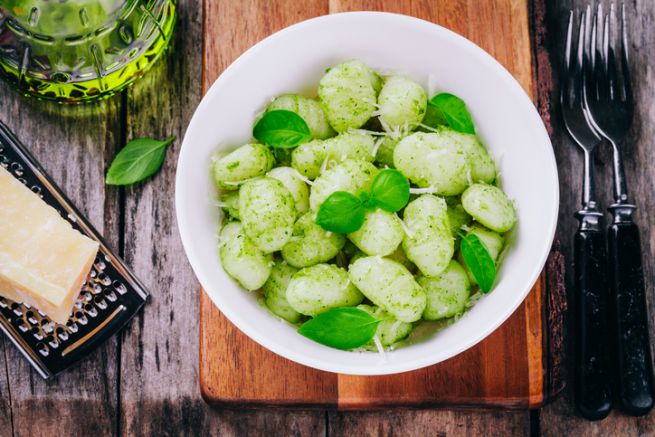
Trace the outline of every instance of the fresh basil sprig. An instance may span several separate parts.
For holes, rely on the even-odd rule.
[[[343,307],[330,310],[311,319],[303,324],[298,330],[300,334],[312,340],[324,345],[338,349],[345,350],[353,349],[367,344],[374,336],[380,322],[368,313],[362,310],[351,307]]]
[[[378,207],[389,212],[395,212],[403,208],[409,200],[409,181],[400,171],[392,169],[386,169],[379,172],[373,181],[370,192],[364,192],[358,197],[350,193],[342,191],[337,191],[328,196],[319,208],[315,222],[327,231],[339,233],[351,233],[356,231],[363,225],[366,209],[372,210]]]
[[[259,121],[255,125],[253,131],[253,136],[258,140],[273,147],[280,148],[291,148],[308,141],[312,139],[310,130],[304,119],[294,112],[286,110],[273,110],[265,113]]]
[[[106,176],[106,184],[111,185],[130,185],[143,180],[151,176],[161,168],[164,160],[167,148],[177,137],[174,135],[164,140],[158,140],[147,138],[140,138],[130,141],[116,156],[110,166]]]
[[[392,169],[387,169],[380,172],[375,178],[372,184],[370,192],[370,198],[372,203],[382,209],[389,212],[395,212],[403,208],[408,203],[410,192],[410,185],[408,180],[400,171]]]
[[[489,292],[493,286],[497,273],[495,263],[484,244],[476,234],[469,234],[465,236],[462,236],[460,244],[460,251],[466,263],[476,280],[481,291],[485,293]]]
[[[455,130],[464,133],[475,134],[475,128],[470,114],[464,101],[455,95],[447,93],[440,93],[432,97],[428,102],[428,104],[438,108],[450,127]]]
[[[364,222],[365,214],[363,204],[361,200],[348,192],[338,191],[331,194],[323,203],[319,209],[315,222],[328,231],[339,233],[349,233],[354,232],[360,228]]]

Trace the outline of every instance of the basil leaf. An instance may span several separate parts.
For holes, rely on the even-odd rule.
[[[372,200],[371,204],[389,212],[396,212],[403,208],[408,203],[410,192],[410,185],[408,180],[400,171],[393,169],[386,169],[379,172],[372,183],[370,196]]]
[[[284,148],[292,148],[304,142],[311,140],[311,134],[308,126],[304,119],[294,112],[286,110],[274,110],[265,113],[261,119],[255,125],[253,131],[253,136],[258,140],[273,147]]]
[[[460,251],[467,265],[478,283],[479,287],[484,293],[488,293],[493,286],[496,276],[496,266],[494,261],[484,244],[476,234],[470,234],[462,237],[460,244]]]
[[[345,350],[353,349],[364,345],[370,341],[374,336],[380,322],[368,313],[362,310],[351,307],[343,307],[330,310],[313,318],[302,325],[298,330],[300,334],[321,344],[338,349]]]
[[[320,205],[315,222],[324,229],[328,231],[345,234],[353,232],[359,229],[362,225],[364,221],[364,209],[360,200],[355,196],[347,192],[341,191],[335,191]]]
[[[464,101],[457,96],[447,93],[441,93],[434,96],[428,103],[438,108],[452,129],[464,133],[475,134],[475,128],[472,119]]]
[[[106,176],[106,184],[111,185],[130,185],[143,180],[151,176],[161,168],[167,148],[176,138],[174,135],[162,141],[148,138],[141,138],[132,140],[117,154],[110,166]]]

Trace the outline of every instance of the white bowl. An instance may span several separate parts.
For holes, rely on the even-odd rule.
[[[263,40],[240,56],[216,81],[203,99],[190,122],[179,157],[176,181],[176,204],[178,224],[187,256],[204,289],[226,317],[253,340],[283,357],[322,370],[349,374],[374,375],[398,373],[428,366],[450,358],[478,343],[504,322],[522,302],[540,274],[550,249],[555,230],[558,210],[558,185],[556,165],[550,141],[541,119],[526,93],[511,75],[487,53],[466,39],[435,24],[407,16],[383,13],[357,12],[324,16],[293,25]],[[427,87],[429,77],[434,77],[439,90],[448,91],[464,99],[472,113],[478,133],[499,164],[504,189],[517,204],[519,220],[514,246],[503,263],[496,286],[456,323],[425,340],[387,353],[384,360],[378,353],[354,353],[329,348],[300,336],[293,326],[281,322],[260,306],[254,294],[244,291],[223,272],[218,254],[217,237],[221,213],[215,205],[216,193],[210,177],[210,156],[218,150],[233,148],[250,141],[254,117],[272,97],[289,92],[315,92],[319,80],[327,67],[349,59],[359,59],[381,72],[402,72]]]

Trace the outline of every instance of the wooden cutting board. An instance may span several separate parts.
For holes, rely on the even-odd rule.
[[[447,361],[424,369],[397,375],[374,377],[351,376],[323,372],[294,363],[266,350],[244,335],[223,316],[205,293],[201,292],[200,312],[200,385],[203,396],[210,403],[241,408],[264,406],[315,407],[337,407],[347,409],[385,408],[393,406],[462,405],[497,406],[523,408],[540,406],[563,387],[559,378],[558,356],[563,302],[562,278],[563,262],[558,253],[554,251],[545,271],[525,301],[501,327],[478,345]],[[528,0],[418,0],[406,1],[340,0],[269,1],[265,0],[233,1],[204,0],[203,90],[207,90],[220,73],[240,54],[255,43],[274,32],[299,21],[324,14],[355,10],[378,10],[408,14],[440,24],[467,37],[495,56],[517,79],[531,96],[536,88],[534,55],[529,28]]]

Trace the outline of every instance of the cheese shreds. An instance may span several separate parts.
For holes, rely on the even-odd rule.
[[[37,195],[15,178],[4,168],[0,168],[0,295],[13,301],[30,305],[44,313],[57,323],[65,324],[69,317],[75,301],[90,270],[98,250],[98,243],[88,238],[77,231],[53,208],[48,205]]]

